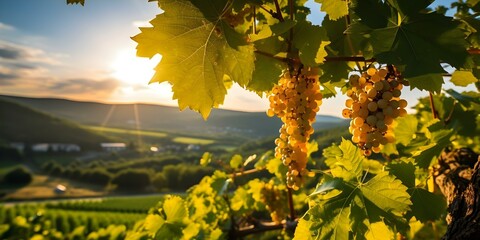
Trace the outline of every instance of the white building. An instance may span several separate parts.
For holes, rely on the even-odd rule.
[[[76,144],[66,143],[36,143],[38,144],[33,144],[31,148],[33,152],[46,152],[50,151],[55,152],[78,152],[82,151],[80,146]]]
[[[116,152],[120,151],[125,150],[127,146],[126,145],[125,143],[101,143],[101,146],[104,151],[111,152]]]

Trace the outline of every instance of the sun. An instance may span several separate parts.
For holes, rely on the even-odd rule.
[[[121,81],[124,85],[128,85],[132,86],[137,85],[145,85],[149,83],[151,78],[154,74],[154,67],[159,61],[160,56],[156,56],[151,59],[137,57],[134,50],[119,50],[111,65],[112,73],[112,77],[113,77]]]

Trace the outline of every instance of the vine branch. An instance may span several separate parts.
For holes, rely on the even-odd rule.
[[[276,9],[276,13],[275,15],[277,16],[272,16],[276,18],[281,22],[284,22],[285,21],[282,15],[281,9],[279,4],[278,0],[274,0],[274,2]]]
[[[293,203],[293,196],[292,189],[288,187],[287,186],[288,194],[288,201],[290,212],[290,219],[293,220],[296,218],[295,213],[295,211]]]
[[[429,96],[431,111],[434,118],[434,119],[438,119],[438,115],[436,110],[435,107],[434,103],[433,96],[432,92],[429,92]]]
[[[247,235],[256,234],[269,231],[276,230],[285,229],[289,231],[294,231],[297,225],[297,220],[293,220],[295,221],[283,221],[282,223],[268,222],[256,221],[253,225],[239,229],[236,233],[236,236],[240,238],[247,236]]]

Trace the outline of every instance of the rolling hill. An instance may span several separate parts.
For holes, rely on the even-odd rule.
[[[269,118],[264,112],[246,112],[218,109],[213,109],[208,121],[204,121],[198,113],[188,110],[181,112],[175,107],[147,104],[108,104],[92,102],[84,102],[61,99],[45,98],[32,98],[13,96],[0,96],[0,98],[6,99],[17,102],[50,114],[86,125],[113,127],[118,128],[135,129],[138,127],[144,130],[165,131],[178,133],[199,134],[205,136],[231,135],[252,138],[258,138],[276,135],[281,124],[279,118]],[[317,120],[320,124],[315,125],[315,129],[324,129],[346,124],[345,120],[335,117],[318,115]]]
[[[99,148],[99,143],[112,141],[109,138],[84,129],[77,124],[70,121],[51,116],[15,102],[8,101],[4,99],[0,99],[0,140],[8,142],[39,143],[72,143],[80,145],[82,148],[91,149]]]

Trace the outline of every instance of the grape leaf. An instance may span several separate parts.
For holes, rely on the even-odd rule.
[[[469,107],[471,106],[471,102],[472,103],[480,104],[480,94],[475,92],[469,93],[470,94],[474,96],[471,96],[464,94],[458,92],[452,89],[449,89],[445,91],[458,101],[464,106],[468,108]]]
[[[310,229],[312,226],[312,222],[310,221],[308,221],[302,218],[302,219],[299,220],[296,228],[295,229],[294,238],[292,239],[297,240],[313,240],[312,234],[310,230]]]
[[[407,225],[403,218],[403,214],[408,211],[411,204],[410,197],[405,186],[399,180],[385,172],[381,172],[366,183],[359,182],[346,182],[340,178],[327,177],[325,181],[320,184],[310,199],[312,205],[302,219],[307,221],[302,228],[302,237],[306,233],[304,228],[309,228],[310,232],[318,239],[351,239],[347,237],[353,234],[362,239],[366,233],[370,231],[377,238],[384,234],[391,234],[390,230],[376,226],[381,220],[388,221],[389,225],[393,225],[398,229],[406,229]],[[330,192],[336,193],[328,197],[322,197],[330,194]]]
[[[285,68],[285,64],[279,61],[273,60],[269,57],[256,53],[255,69],[253,73],[252,79],[247,86],[247,89],[254,91],[258,94],[272,89],[275,83],[277,83],[279,79],[283,69]]]
[[[420,90],[424,90],[431,91],[435,93],[440,93],[442,85],[444,82],[442,75],[434,73],[435,74],[427,74],[415,77],[411,77],[409,78],[408,79],[410,83],[410,89],[412,89],[416,88]]]
[[[83,7],[85,3],[85,0],[67,0],[67,4],[81,4]]]
[[[230,163],[230,167],[234,169],[236,169],[243,165],[243,159],[241,155],[237,154],[236,154],[231,158]]]
[[[308,210],[307,214],[310,215],[310,221],[315,222],[312,226],[315,230],[310,229],[315,235],[319,235],[314,239],[332,239],[345,240],[349,239],[349,235],[350,227],[349,221],[350,207],[348,203],[350,200],[348,194],[344,193],[339,196],[328,200],[318,204]]]
[[[390,239],[394,239],[394,235],[391,230],[387,227],[383,221],[378,221],[380,222],[371,223],[370,226],[369,230],[366,232],[365,237],[368,240],[377,240]]]
[[[340,189],[342,188],[343,180],[339,178],[328,178],[323,182],[317,186],[317,188],[308,196],[314,196],[319,194],[323,195],[332,190],[336,189]]]
[[[389,3],[396,8],[400,12],[402,16],[406,16],[415,14],[423,10],[430,5],[432,1],[430,0],[418,0],[414,1],[406,0],[388,0],[388,4]]]
[[[419,147],[416,151],[412,152],[412,154],[417,163],[418,166],[422,168],[428,168],[430,165],[433,159],[437,157],[442,151],[446,147],[451,144],[450,138],[453,136],[454,132],[451,128],[450,130],[439,130],[431,133],[432,136],[428,144]]]
[[[322,74],[320,77],[320,82],[323,82],[322,83],[331,81],[332,82],[345,82],[348,75],[353,69],[353,67],[354,63],[348,62],[326,62],[319,67],[322,69]]]
[[[418,120],[415,116],[411,115],[407,115],[396,120],[398,126],[402,126],[394,128],[394,132],[396,141],[404,145],[408,145],[415,136],[415,134],[417,130],[418,124]]]
[[[326,12],[331,20],[336,20],[348,14],[348,1],[340,0],[316,0],[314,1],[321,4],[321,11],[322,11]]]
[[[358,181],[361,179],[363,170],[362,169],[362,162],[364,158],[361,150],[357,147],[350,141],[343,139],[339,146],[334,145],[323,150],[323,154],[326,158],[325,162],[331,169],[332,174],[334,177],[341,178],[345,181],[351,181],[353,180]]]
[[[183,221],[184,218],[188,217],[188,212],[185,203],[183,199],[177,196],[173,196],[166,199],[165,200],[163,204],[163,209],[165,213],[166,217],[166,221],[171,222],[179,222]]]
[[[385,212],[391,213],[397,216],[402,216],[402,214],[408,210],[411,204],[410,197],[407,192],[407,187],[403,185],[401,181],[388,174],[388,172],[383,172],[378,174],[373,178],[365,184],[359,187],[365,198],[370,201]]]
[[[144,227],[147,232],[148,232],[150,236],[155,236],[157,232],[163,225],[165,221],[162,217],[156,214],[149,214],[146,218],[144,223]]]
[[[409,162],[393,162],[388,165],[389,171],[392,174],[401,181],[406,186],[410,188],[414,187],[415,185],[415,167],[413,163]]]
[[[411,207],[411,212],[407,215],[415,216],[415,218],[423,223],[427,221],[435,221],[439,219],[446,211],[447,205],[445,200],[443,196],[437,195],[430,192],[425,189],[421,188],[412,188],[407,191],[411,195],[411,199],[413,204]]]
[[[372,46],[375,58],[382,63],[387,63],[405,67],[403,73],[406,78],[413,78],[432,74],[445,72],[439,62],[445,62],[455,67],[462,67],[467,61],[468,54],[466,50],[467,45],[464,32],[459,28],[460,22],[435,12],[427,13],[414,12],[422,8],[427,3],[420,1],[417,6],[411,5],[411,9],[406,8],[407,3],[391,0],[398,9],[406,15],[401,17],[391,12],[391,8],[387,8],[383,2],[370,0],[371,1],[359,1],[363,4],[355,4],[354,9],[355,13],[359,15],[360,21],[356,24],[362,24],[368,26],[363,31],[362,37],[351,40],[357,41],[368,40]],[[443,80],[437,75],[415,79],[411,83],[411,87],[439,92]],[[372,22],[371,17],[372,8],[380,12],[374,12],[378,19]]]
[[[131,38],[138,43],[137,50],[137,56],[150,58],[157,54],[162,54],[162,59],[156,68],[156,72],[150,82],[162,82],[167,81],[172,84],[173,98],[178,100],[179,109],[183,110],[187,107],[200,112],[205,120],[208,116],[212,107],[217,107],[223,103],[227,91],[227,87],[224,81],[228,79],[238,83],[242,86],[246,86],[250,81],[254,67],[254,61],[253,46],[247,44],[245,40],[221,19],[222,10],[228,2],[224,0],[204,2],[194,1],[194,3],[184,0],[174,1],[160,0],[159,5],[165,11],[150,22],[153,27],[140,28],[141,33]]]
[[[299,55],[300,59],[304,65],[312,67],[316,66],[324,62],[327,53],[324,48],[330,43],[327,36],[325,31],[322,27],[314,25],[307,21],[303,21],[298,23],[297,23],[294,29],[293,45],[299,49]]]
[[[473,75],[471,71],[468,71],[456,70],[452,75],[451,79],[449,80],[457,86],[461,86],[463,87],[467,86],[472,83],[478,82],[478,79]]]

